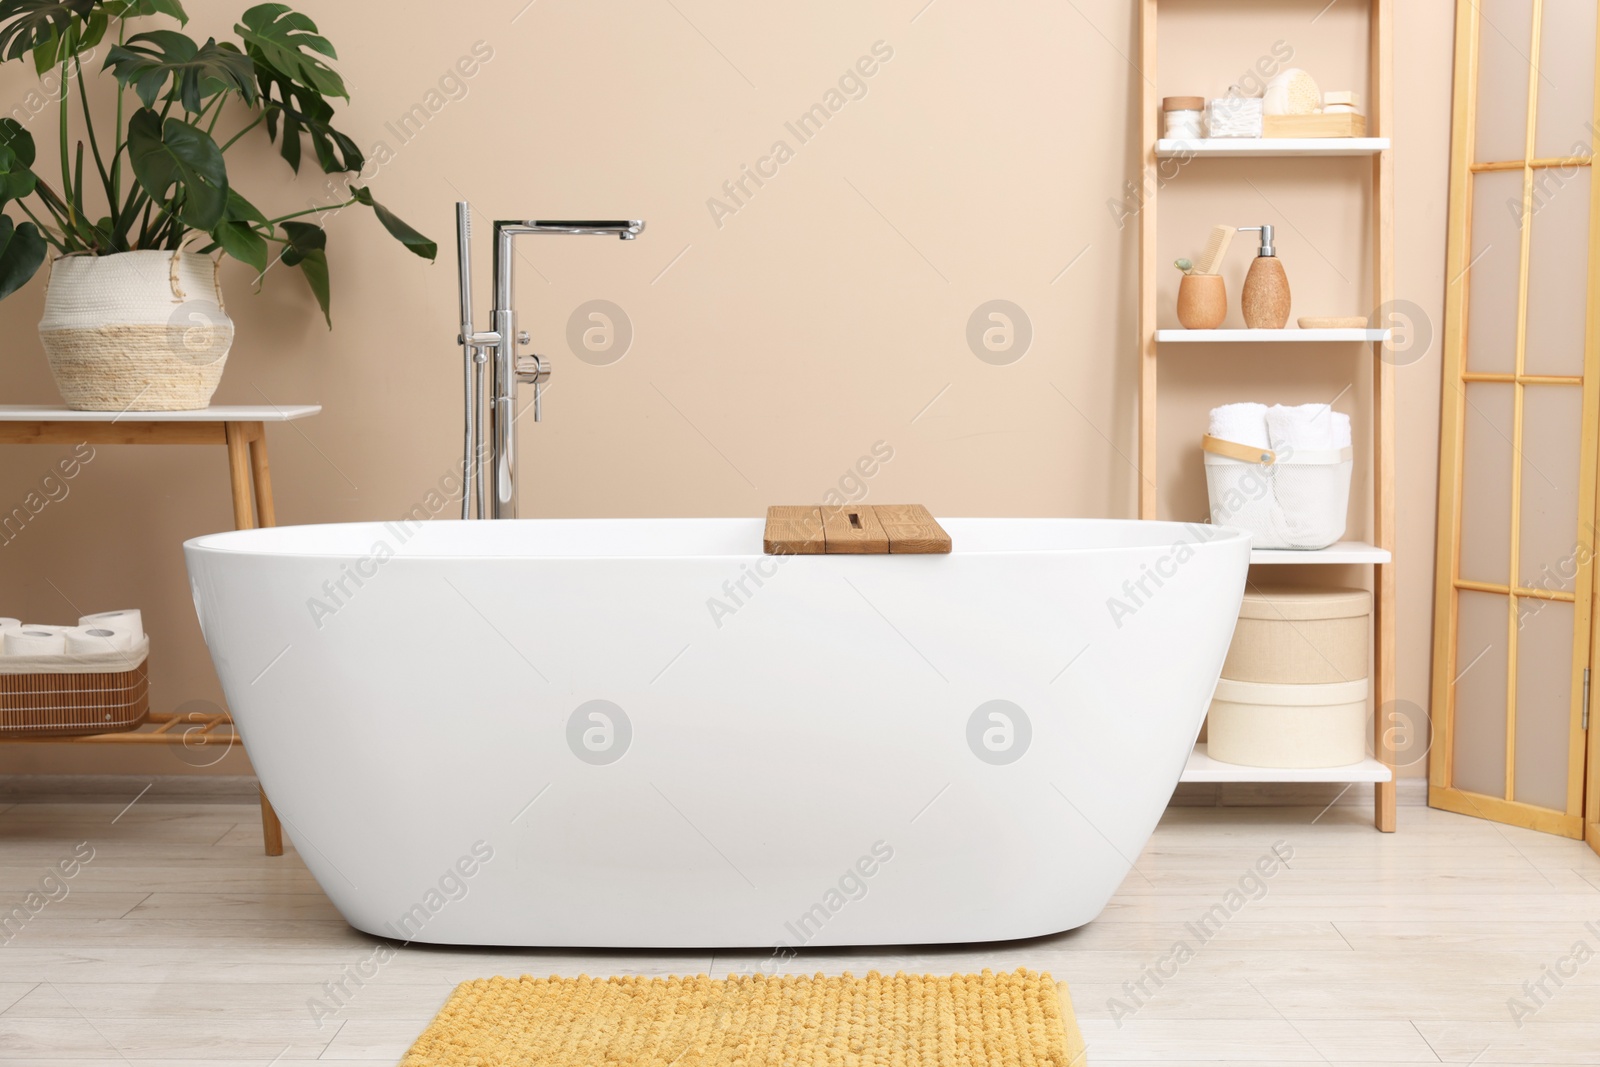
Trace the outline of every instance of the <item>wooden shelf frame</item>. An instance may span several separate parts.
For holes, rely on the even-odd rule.
[[[155,728],[108,733],[70,736],[0,737],[6,743],[60,744],[65,743],[90,744],[158,744],[206,747],[214,745],[230,747],[242,744],[229,713],[220,710],[214,714],[202,715],[192,712],[181,715],[175,712],[150,712],[144,724]]]
[[[1351,336],[1350,342],[1370,344],[1372,375],[1371,399],[1373,516],[1369,547],[1384,557],[1371,559],[1374,608],[1372,677],[1375,761],[1390,772],[1388,780],[1375,782],[1374,824],[1379,831],[1393,832],[1396,824],[1396,785],[1393,777],[1394,755],[1383,711],[1395,701],[1395,617],[1396,595],[1394,564],[1395,403],[1393,362],[1385,358],[1385,340]],[[1158,126],[1160,104],[1158,28],[1158,0],[1140,0],[1140,42],[1137,68],[1141,73],[1140,134],[1143,156],[1143,185],[1148,192],[1139,214],[1139,517],[1158,519],[1158,382],[1159,354],[1157,272],[1164,269],[1158,258],[1157,234],[1161,159],[1173,154],[1163,149]],[[1346,154],[1371,156],[1372,306],[1387,307],[1393,297],[1394,261],[1393,155],[1391,137],[1394,128],[1393,53],[1394,0],[1368,0],[1368,63],[1369,137],[1345,146]],[[1298,151],[1264,144],[1196,152],[1196,156],[1316,156],[1321,145]]]
[[[235,529],[250,529],[276,525],[264,421],[287,421],[317,413],[321,408],[309,406],[270,409],[216,408],[195,412],[153,413],[94,413],[7,405],[0,408],[0,444],[187,444],[218,445],[226,447]],[[241,744],[226,711],[199,720],[174,713],[152,713],[147,720],[155,729],[78,736],[25,738],[0,736],[0,743],[100,744],[190,744],[195,729],[176,730],[185,721],[199,727],[203,744],[228,738],[227,745]],[[264,848],[269,856],[283,855],[282,826],[264,790],[259,792]],[[226,735],[215,732],[223,726],[230,727]]]

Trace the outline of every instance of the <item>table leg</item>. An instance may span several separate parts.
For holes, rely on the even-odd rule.
[[[256,527],[252,505],[249,423],[228,422],[225,427],[235,526],[239,530],[252,529]]]
[[[225,426],[235,524],[236,529],[249,529],[257,527],[256,516],[258,512],[262,525],[273,525],[273,516],[265,446],[264,428],[261,423],[229,423]],[[259,791],[265,854],[280,857],[283,853],[282,826],[263,790]]]
[[[275,518],[265,434],[263,423],[254,423],[250,431],[249,452],[258,525],[262,527],[271,527],[275,525]]]
[[[274,856],[282,856],[284,852],[282,828],[279,820],[265,793],[258,788],[260,804],[265,855]]]

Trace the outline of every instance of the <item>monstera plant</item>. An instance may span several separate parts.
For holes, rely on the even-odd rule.
[[[173,373],[198,378],[217,376],[233,332],[215,288],[215,258],[225,255],[249,265],[259,279],[277,264],[300,270],[331,327],[327,233],[316,220],[349,205],[370,208],[383,228],[413,254],[432,260],[437,246],[382,206],[358,180],[367,160],[354,140],[333,126],[335,99],[349,100],[345,83],[329,63],[338,55],[310,18],[276,2],[249,7],[234,27],[237,40],[196,39],[181,31],[189,18],[178,0],[0,0],[0,61],[31,62],[46,88],[38,108],[22,107],[0,121],[0,300],[22,287],[56,253],[41,336],[65,396],[64,374],[132,375],[134,385],[160,373],[162,346],[178,345]],[[329,201],[274,217],[254,204],[231,182],[226,153],[260,127],[292,172],[299,173],[307,151],[325,174],[352,176],[327,185],[343,191]],[[91,108],[90,76],[96,65],[115,82],[115,125],[97,130],[93,112],[110,113],[110,100]],[[110,291],[140,307],[86,313],[81,290]],[[167,286],[156,285],[158,310],[135,290],[165,271]],[[114,407],[119,402],[103,389],[83,406]],[[118,345],[131,326],[149,327],[131,348]],[[127,276],[116,275],[108,262],[125,258]],[[269,186],[277,179],[258,173],[251,175]],[[41,151],[60,154],[45,167]]]

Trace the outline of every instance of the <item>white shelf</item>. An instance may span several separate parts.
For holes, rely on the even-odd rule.
[[[1384,138],[1210,138],[1197,140],[1163,139],[1157,141],[1155,152],[1160,159],[1186,156],[1223,158],[1301,156],[1370,156],[1389,149],[1391,140]]]
[[[1390,340],[1391,330],[1358,328],[1314,329],[1287,328],[1283,329],[1216,329],[1210,330],[1156,329],[1155,340],[1162,343],[1308,343],[1380,342]]]
[[[81,411],[58,406],[34,405],[0,405],[0,422],[32,422],[36,421],[102,423],[163,422],[273,422],[290,421],[315,415],[322,410],[321,405],[286,405],[214,406],[196,410],[174,411]]]
[[[1206,743],[1199,743],[1189,758],[1180,780],[1185,783],[1282,782],[1324,782],[1328,783],[1385,782],[1392,780],[1392,771],[1376,759],[1368,758],[1357,764],[1342,767],[1301,769],[1251,767],[1222,762],[1209,757]]]
[[[1254,565],[1292,564],[1327,565],[1375,564],[1390,563],[1392,558],[1389,551],[1364,542],[1350,541],[1341,541],[1327,548],[1315,551],[1308,551],[1284,549],[1253,549],[1250,562]]]

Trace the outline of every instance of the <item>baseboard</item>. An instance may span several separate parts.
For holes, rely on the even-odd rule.
[[[1182,783],[1178,787],[1169,805],[1184,807],[1212,807],[1360,805],[1372,806],[1375,786],[1369,783],[1356,783],[1347,786],[1333,783]],[[1419,777],[1401,777],[1397,781],[1397,804],[1425,806],[1427,802],[1427,778]]]
[[[0,800],[12,803],[126,799],[141,795],[144,802],[170,802],[199,801],[215,803],[255,803],[258,798],[258,784],[255,776],[210,775],[139,776],[135,775],[0,775]]]

